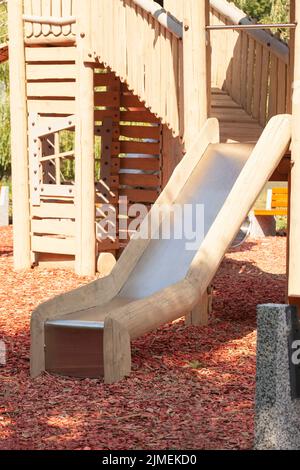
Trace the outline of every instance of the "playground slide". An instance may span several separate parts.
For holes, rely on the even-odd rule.
[[[256,199],[288,148],[291,136],[291,118],[288,114],[272,118],[255,147],[245,144],[219,144],[219,133],[218,122],[214,119],[209,119],[199,135],[194,145],[179,164],[151,212],[142,224],[143,231],[160,206],[166,208],[162,220],[171,219],[170,237],[163,238],[154,235],[162,231],[163,221],[158,225],[152,236],[142,239],[136,236],[132,239],[110,275],[81,288],[53,299],[40,306],[32,315],[31,328],[31,372],[34,377],[44,370],[59,374],[82,377],[103,377],[107,383],[115,382],[130,373],[131,365],[130,341],[135,338],[165,323],[176,319],[191,312],[197,316],[197,307],[207,287],[212,280],[227,250]],[[175,206],[187,210],[183,214],[196,239],[192,240],[191,235],[183,229],[183,236],[179,237],[181,218],[169,216]],[[204,219],[201,211],[204,207]]]

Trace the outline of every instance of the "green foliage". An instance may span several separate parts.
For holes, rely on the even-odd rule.
[[[0,85],[3,89],[3,92],[1,89],[0,100],[0,180],[5,177],[9,177],[10,173],[10,122],[9,99],[9,95],[8,88],[4,87],[1,80]],[[2,68],[7,69],[7,66],[3,65],[0,68],[0,76],[3,71]],[[7,70],[4,70],[5,74],[8,73]]]
[[[289,21],[289,7],[290,1],[288,0],[233,0],[235,4],[245,12],[249,16],[258,22],[265,23],[284,23]],[[279,30],[274,33],[284,40],[288,39],[288,31],[284,30]]]
[[[258,20],[259,20],[266,16],[271,14],[272,5],[273,1],[271,0],[258,0],[260,1],[252,0],[234,0],[234,3],[252,18]]]

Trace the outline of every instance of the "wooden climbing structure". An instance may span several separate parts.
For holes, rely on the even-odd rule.
[[[14,194],[14,233],[15,269],[25,269],[37,263],[70,263],[79,275],[93,275],[97,267],[101,270],[101,253],[109,253],[118,258],[131,235],[122,224],[123,236],[108,236],[103,227],[103,204],[108,203],[118,216],[120,197],[126,196],[129,204],[142,203],[151,207],[169,180],[174,169],[191,146],[208,116],[219,119],[221,142],[255,145],[272,116],[292,112],[292,83],[300,68],[294,50],[299,41],[296,24],[299,14],[297,2],[291,1],[291,43],[285,44],[263,28],[253,29],[243,12],[225,0],[205,0],[205,7],[198,0],[164,0],[163,6],[151,0],[30,0],[9,0],[8,5],[8,20],[12,124],[12,171]],[[299,227],[298,202],[299,162],[297,153],[292,157],[294,164],[292,172],[288,152],[271,178],[290,182],[293,207],[291,211],[291,252],[298,254],[297,240]],[[296,281],[297,263],[291,261],[290,266],[291,296],[297,298],[300,290]],[[0,60],[7,60],[6,40],[0,48]],[[293,151],[298,152],[298,139],[296,135]],[[297,122],[297,105],[293,116]]]

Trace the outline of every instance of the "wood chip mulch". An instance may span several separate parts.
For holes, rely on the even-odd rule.
[[[208,327],[185,327],[182,319],[140,338],[133,343],[133,371],[131,377],[111,386],[104,385],[101,380],[80,380],[56,377],[46,374],[33,381],[29,376],[29,323],[31,311],[42,301],[90,281],[79,277],[67,270],[38,268],[22,273],[14,273],[12,265],[12,228],[1,228],[0,233],[0,339],[6,343],[8,364],[0,366],[0,449],[103,449],[107,450],[142,449],[247,449],[253,446],[254,417],[256,322],[255,308],[258,303],[273,302],[280,303],[285,301],[285,253],[286,239],[280,237],[247,243],[227,255],[214,282],[214,299],[213,314]]]

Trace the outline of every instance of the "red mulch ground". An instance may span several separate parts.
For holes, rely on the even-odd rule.
[[[255,307],[258,302],[284,302],[285,286],[285,238],[267,239],[258,243],[248,242],[243,248],[227,255],[215,280],[215,295],[213,317],[209,327],[198,328],[194,327],[185,328],[182,321],[168,325],[133,342],[133,372],[130,378],[108,387],[99,380],[74,380],[45,375],[33,381],[29,376],[29,314],[36,305],[54,295],[76,287],[88,281],[63,270],[47,270],[39,268],[23,273],[15,273],[12,269],[12,231],[0,228],[0,337],[7,345],[8,365],[0,367],[0,449],[104,449],[108,450],[127,449],[247,449],[252,448],[255,380]]]

